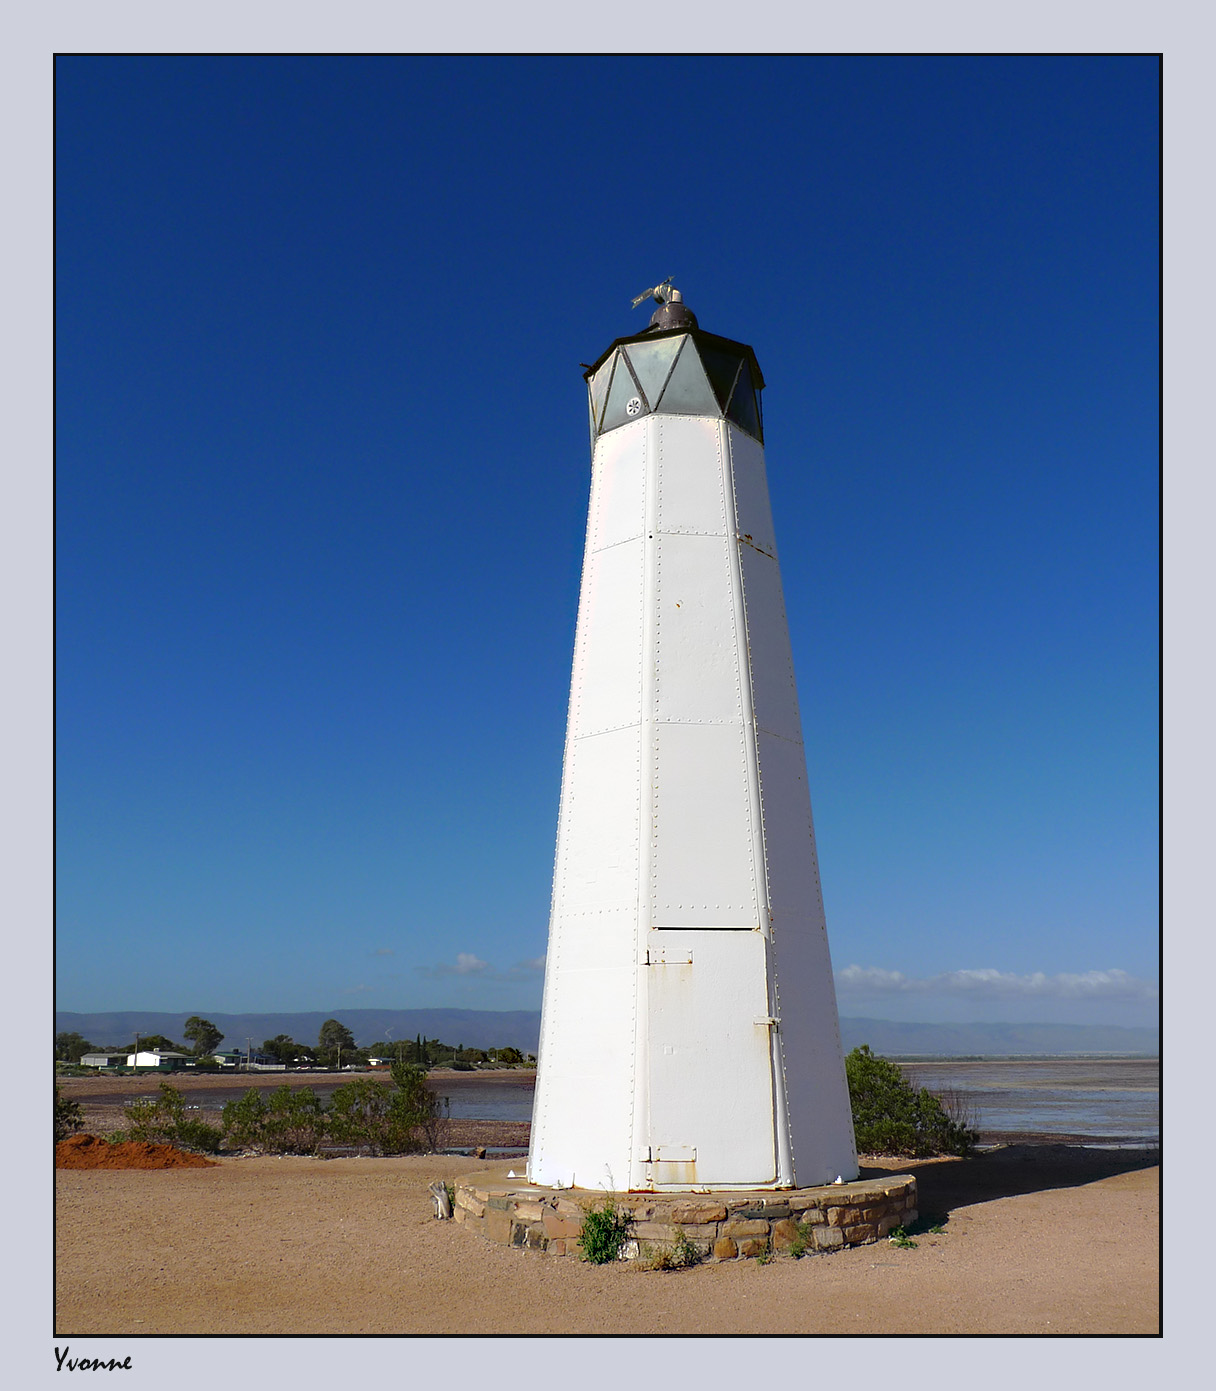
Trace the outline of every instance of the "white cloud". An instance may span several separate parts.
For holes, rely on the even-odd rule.
[[[852,965],[836,973],[837,988],[843,994],[941,994],[996,998],[1022,997],[1107,1000],[1117,999],[1147,1001],[1156,999],[1159,993],[1158,985],[1116,969],[1050,975],[1040,972],[1020,975],[989,968],[956,970],[922,978],[880,968]]]
[[[416,968],[420,974],[429,979],[457,976],[472,977],[480,980],[496,982],[516,982],[529,979],[544,971],[546,958],[542,956],[516,963],[504,971],[497,969],[471,952],[459,952],[454,963],[446,962],[433,966],[421,966]]]

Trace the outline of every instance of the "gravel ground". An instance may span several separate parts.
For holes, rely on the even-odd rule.
[[[433,1156],[381,1159],[231,1158],[213,1168],[154,1171],[57,1171],[57,1336],[157,1334],[804,1333],[1141,1333],[1158,1331],[1159,1172],[1154,1155],[1018,1145],[968,1160],[908,1161],[866,1159],[866,1168],[917,1174],[923,1215],[943,1219],[941,1235],[920,1235],[915,1250],[885,1243],[802,1259],[711,1264],[675,1273],[643,1272],[624,1262],[606,1268],[493,1245],[456,1224],[432,1219],[427,1183],[485,1167],[476,1159]]]

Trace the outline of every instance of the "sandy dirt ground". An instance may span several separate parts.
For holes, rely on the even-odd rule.
[[[435,1221],[427,1183],[486,1167],[474,1158],[426,1156],[381,1159],[231,1158],[203,1170],[57,1172],[57,1335],[206,1334],[595,1334],[1155,1333],[1158,1329],[1159,1171],[1154,1156],[1023,1145],[966,1160],[866,1161],[863,1171],[913,1172],[919,1180],[921,1213],[942,1223],[941,1235],[919,1234],[915,1250],[880,1244],[804,1258],[709,1264],[678,1272],[645,1272],[626,1262],[597,1268],[573,1259],[495,1246],[453,1222]]]

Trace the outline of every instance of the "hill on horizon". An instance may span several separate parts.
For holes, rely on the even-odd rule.
[[[179,1013],[140,1011],[86,1013],[55,1011],[55,1032],[77,1032],[98,1047],[120,1047],[132,1042],[136,1032],[145,1035],[160,1034],[181,1043],[185,1021],[195,1013],[209,1019],[223,1032],[226,1047],[243,1047],[249,1038],[255,1047],[278,1034],[287,1034],[301,1044],[315,1045],[322,1022],[335,1017],[349,1028],[360,1046],[387,1040],[410,1040],[420,1033],[449,1044],[481,1049],[511,1047],[535,1054],[539,1044],[540,1012],[451,1009],[337,1009],[330,1011],[232,1014],[197,1010]],[[1121,1026],[1026,1023],[913,1023],[844,1016],[840,1022],[845,1052],[863,1043],[886,1056],[933,1054],[949,1056],[1028,1054],[1102,1053],[1159,1054],[1159,1030]]]

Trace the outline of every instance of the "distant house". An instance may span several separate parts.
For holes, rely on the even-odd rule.
[[[148,1051],[139,1051],[126,1056],[125,1065],[131,1068],[152,1069],[164,1071],[180,1070],[185,1067],[190,1060],[190,1055],[170,1050],[153,1049]]]
[[[128,1055],[124,1052],[99,1052],[86,1053],[80,1060],[80,1066],[103,1068],[125,1066]]]
[[[262,1070],[285,1070],[285,1066],[274,1057],[258,1050],[247,1052],[243,1050],[229,1050],[224,1052],[212,1054],[213,1059],[224,1067],[237,1068],[248,1066],[253,1069]]]

